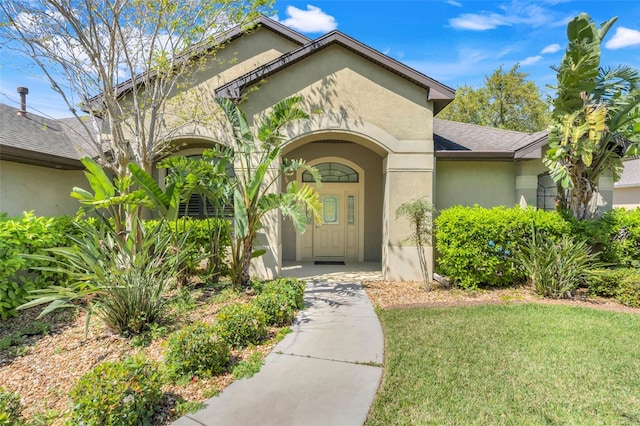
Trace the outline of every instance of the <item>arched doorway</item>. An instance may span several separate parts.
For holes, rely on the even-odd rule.
[[[308,163],[317,169],[322,179],[322,185],[315,190],[319,193],[321,206],[321,223],[314,223],[309,217],[305,233],[297,235],[296,248],[296,260],[349,260],[364,261],[364,190],[365,172],[360,166],[346,159],[338,157],[320,157]],[[297,177],[298,181],[309,183],[315,182],[312,175],[307,171],[300,171]]]

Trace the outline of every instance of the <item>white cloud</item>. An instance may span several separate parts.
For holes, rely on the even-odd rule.
[[[536,55],[538,56],[534,56],[528,57],[518,63],[522,66],[526,66],[534,64],[541,60],[544,57],[540,55]]]
[[[458,29],[480,31],[494,29],[499,26],[506,25],[511,25],[504,18],[504,17],[498,14],[493,13],[491,14],[463,14],[458,17],[450,19],[449,22],[452,27]]]
[[[499,12],[483,11],[479,13],[466,13],[449,20],[449,24],[455,29],[482,31],[494,29],[500,26],[509,26],[523,24],[538,27],[551,24],[559,18],[552,11],[542,6],[520,0],[512,0],[511,2],[498,6]]]
[[[453,0],[447,0],[446,3],[450,5],[458,7],[462,7],[462,4],[457,1]]]
[[[561,46],[559,44],[555,43],[554,43],[543,48],[540,53],[543,54],[549,54],[557,52],[560,50],[561,50]]]
[[[636,45],[640,45],[640,31],[623,27],[618,27],[615,34],[610,40],[605,43],[605,47],[609,49],[613,50]]]
[[[308,5],[306,10],[299,9],[293,6],[288,6],[286,10],[286,15],[289,17],[279,22],[295,30],[305,33],[322,33],[331,31],[337,29],[337,23],[334,17],[327,14],[318,7],[312,5]]]

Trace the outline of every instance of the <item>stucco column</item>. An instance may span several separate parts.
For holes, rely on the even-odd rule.
[[[402,218],[396,219],[396,210],[401,204],[424,197],[429,201],[433,203],[433,174],[434,158],[432,153],[414,153],[406,154],[390,153],[383,162],[384,175],[383,239],[382,256],[382,271],[384,279],[390,281],[413,280],[422,280],[422,276],[417,249],[408,239],[412,231],[407,219]],[[428,245],[425,249],[430,276],[433,272],[433,247]]]

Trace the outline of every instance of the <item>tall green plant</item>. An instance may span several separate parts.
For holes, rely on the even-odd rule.
[[[86,332],[92,314],[96,314],[113,330],[123,335],[139,334],[158,319],[164,310],[164,290],[169,280],[175,276],[177,269],[181,266],[188,251],[182,248],[175,252],[170,233],[164,231],[167,221],[160,221],[155,228],[146,231],[142,225],[139,243],[130,235],[124,239],[104,216],[99,216],[98,226],[94,226],[84,222],[78,222],[79,235],[71,237],[74,246],[51,248],[47,250],[53,256],[29,255],[31,259],[51,262],[52,266],[32,268],[37,270],[52,271],[65,274],[68,278],[66,285],[54,285],[32,291],[31,301],[17,308],[22,309],[47,304],[40,316],[44,315],[56,309],[79,306],[87,311]]]
[[[624,155],[640,155],[640,77],[638,71],[624,65],[613,69],[600,67],[602,41],[617,19],[613,18],[605,22],[598,28],[589,15],[583,13],[568,23],[567,32],[569,42],[561,64],[555,69],[557,73],[557,93],[554,101],[553,122],[549,135],[549,149],[543,161],[550,170],[550,174],[559,187],[560,208],[571,211],[575,218],[585,219],[598,213],[589,207],[597,189],[600,176],[610,173],[616,182],[620,177],[623,167],[621,159]]]
[[[585,241],[575,242],[569,235],[564,235],[559,242],[547,238],[533,227],[530,240],[520,245],[515,257],[519,264],[524,270],[537,293],[545,297],[556,298],[570,297],[572,291],[581,283],[589,269],[595,266],[595,255],[591,254]]]
[[[236,169],[236,184],[233,191],[234,221],[235,228],[232,242],[230,273],[233,284],[245,286],[250,282],[249,267],[252,259],[265,254],[266,250],[254,250],[254,242],[263,217],[274,210],[280,210],[284,217],[290,218],[298,232],[304,232],[307,222],[307,211],[312,211],[315,217],[319,217],[321,207],[317,193],[307,184],[300,185],[295,181],[289,183],[283,192],[278,193],[277,186],[284,175],[290,175],[302,168],[309,170],[319,184],[320,180],[316,170],[307,166],[303,160],[293,160],[281,158],[282,146],[285,140],[281,129],[292,121],[310,118],[307,113],[297,107],[300,97],[295,96],[283,100],[276,104],[255,129],[251,129],[243,111],[229,99],[216,98],[217,104],[222,108],[230,124],[235,145],[233,158]]]
[[[403,217],[409,220],[412,232],[408,240],[415,244],[418,254],[419,261],[426,291],[430,291],[430,283],[431,279],[424,249],[426,245],[431,246],[433,233],[432,220],[435,213],[435,209],[431,203],[425,199],[419,199],[404,203],[399,206],[396,211],[396,219]]]

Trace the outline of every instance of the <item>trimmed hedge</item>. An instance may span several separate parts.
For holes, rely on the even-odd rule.
[[[202,323],[196,323],[185,327],[171,334],[168,339],[168,350],[164,353],[165,363],[172,375],[177,377],[186,376],[201,376],[208,377],[223,373],[230,359],[230,353],[228,344],[217,337],[213,326]]]
[[[477,206],[471,207],[456,206],[445,210],[435,219],[436,233],[436,247],[439,254],[437,270],[440,274],[447,276],[455,283],[466,289],[473,289],[479,286],[496,286],[501,287],[513,285],[525,280],[524,272],[514,261],[514,252],[521,243],[531,239],[533,224],[537,230],[552,239],[557,239],[571,231],[570,224],[555,212],[547,212],[531,208],[527,209],[497,207],[490,209]]]
[[[251,303],[240,303],[228,305],[222,308],[216,316],[216,321],[214,325],[216,334],[232,347],[244,347],[253,344],[259,344],[267,336],[266,315],[259,307]]]
[[[64,279],[64,275],[48,271],[29,272],[29,268],[51,266],[51,262],[38,261],[24,258],[21,254],[49,254],[45,249],[56,247],[67,246],[69,242],[68,235],[78,232],[70,216],[50,217],[37,217],[31,212],[25,214],[20,218],[14,218],[0,217],[0,318],[5,319],[16,314],[15,308],[26,302],[29,291],[47,287]]]
[[[624,305],[636,308],[640,308],[640,272],[635,272],[637,273],[627,275],[620,283],[616,299]]]
[[[601,258],[605,262],[626,267],[640,268],[640,207],[633,210],[616,209],[606,212],[603,216],[597,223],[598,227],[604,235]]]

